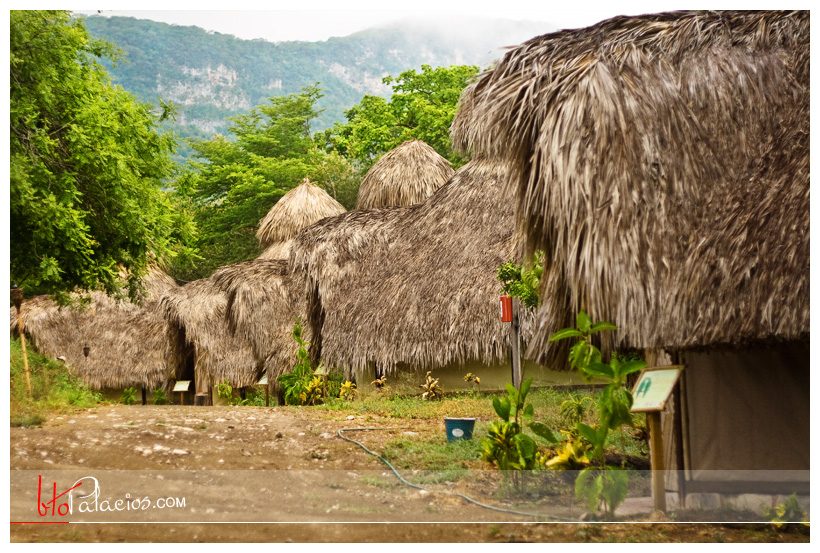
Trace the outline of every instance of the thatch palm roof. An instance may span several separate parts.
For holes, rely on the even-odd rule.
[[[235,264],[221,269],[212,277],[215,284],[223,290],[227,298],[225,317],[231,332],[236,338],[249,344],[258,363],[263,364],[271,382],[282,373],[290,371],[296,362],[297,344],[292,337],[294,318],[300,316],[299,302],[293,297],[287,260],[267,260],[259,258],[255,260]]]
[[[553,268],[543,285],[548,288],[533,348],[543,354],[550,334],[568,322],[579,308],[586,308],[595,319],[611,320],[622,328],[615,342],[634,347],[687,347],[771,339],[797,339],[807,335],[809,326],[809,12],[683,12],[609,20],[588,28],[539,36],[513,49],[465,90],[452,130],[454,143],[460,150],[511,160],[519,224],[529,250],[544,249]]]
[[[479,360],[489,364],[509,357],[509,328],[499,321],[498,302],[500,284],[496,279],[496,268],[515,256],[511,202],[503,194],[506,171],[498,164],[473,160],[423,203],[408,207],[349,213],[323,222],[299,233],[292,252],[291,264],[295,279],[304,282],[313,334],[321,333],[321,357],[327,365],[350,370],[363,369],[372,361],[391,372],[399,362],[428,370],[454,363]],[[523,317],[523,337],[529,337],[532,317]]]
[[[85,296],[90,300],[86,305],[62,307],[49,296],[40,296],[24,301],[21,307],[21,316],[25,331],[38,351],[52,357],[63,357],[72,372],[80,377],[86,384],[95,389],[137,386],[154,389],[162,385],[167,379],[166,359],[168,347],[164,320],[157,311],[157,300],[160,294],[176,286],[170,276],[153,266],[142,282],[145,292],[141,305],[115,300],[101,292],[75,293],[75,300]],[[16,310],[12,307],[10,311],[11,331],[18,332]],[[85,344],[90,347],[89,357],[85,358],[83,351]]]
[[[401,144],[380,158],[365,175],[358,192],[356,209],[371,209],[392,206],[407,206],[421,202],[451,178],[454,172],[449,162],[441,156],[431,147],[419,140],[411,140]]]
[[[256,234],[262,248],[267,248],[275,244],[290,241],[303,228],[312,224],[326,217],[337,215],[346,211],[344,207],[320,187],[310,182],[306,177],[302,183],[286,193],[270,210],[260,222],[259,228]]]
[[[257,383],[261,370],[248,342],[231,334],[225,317],[227,297],[214,281],[213,276],[188,283],[165,294],[160,300],[160,309],[168,324],[170,350],[168,362],[175,374],[175,378],[180,378],[180,371],[183,367],[187,349],[192,346],[196,368],[195,379],[208,378],[212,385],[226,380],[235,388],[250,386]],[[198,389],[205,388],[200,382]]]

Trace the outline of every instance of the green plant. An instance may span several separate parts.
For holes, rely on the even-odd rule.
[[[550,342],[573,337],[579,339],[570,350],[569,360],[572,367],[577,369],[585,379],[595,377],[607,383],[598,400],[599,424],[595,428],[579,420],[574,423],[578,434],[592,445],[592,456],[597,462],[598,467],[589,467],[581,472],[576,480],[576,496],[580,499],[585,499],[591,511],[597,512],[599,507],[603,507],[605,514],[611,517],[620,502],[625,500],[629,474],[624,471],[612,472],[615,468],[606,466],[604,449],[610,432],[625,424],[634,427],[631,409],[633,398],[626,384],[628,375],[643,369],[646,365],[645,361],[633,358],[624,358],[614,353],[608,365],[603,362],[600,350],[592,344],[592,336],[598,332],[616,330],[616,326],[608,322],[594,323],[584,311],[580,311],[576,319],[576,328],[563,329],[552,336]]]
[[[371,383],[371,385],[373,385],[378,389],[385,389],[386,387],[386,375],[384,375],[379,378],[374,379]]]
[[[349,381],[345,381],[341,386],[338,398],[348,401],[352,401],[358,396],[358,391],[355,383]]]
[[[593,405],[595,402],[593,398],[589,396],[585,396],[580,398],[571,397],[560,404],[560,414],[562,418],[570,424],[573,425],[578,422],[582,421],[589,405]]]
[[[282,374],[277,379],[282,385],[285,403],[289,405],[304,405],[308,398],[307,389],[313,379],[314,368],[310,360],[307,349],[309,342],[304,341],[302,337],[303,330],[301,324],[301,319],[297,317],[292,331],[292,336],[299,346],[297,353],[297,362],[291,373]]]
[[[265,406],[265,396],[264,391],[256,389],[247,393],[245,398],[238,397],[233,399],[229,404],[233,406]]]
[[[163,389],[160,388],[153,391],[153,401],[154,405],[166,405],[167,399],[164,393]]]
[[[322,378],[318,376],[313,376],[300,395],[300,401],[302,405],[315,405],[322,402],[324,386],[324,382]]]
[[[470,372],[468,372],[464,377],[464,381],[468,383],[472,383],[473,388],[474,387],[478,387],[479,391],[480,389],[480,382],[481,382],[479,377]]]
[[[531,310],[536,308],[539,303],[538,287],[543,271],[544,251],[539,251],[534,254],[530,265],[519,265],[510,260],[497,269],[497,279],[503,283],[501,292],[510,296],[519,298],[524,306]]]
[[[532,381],[531,377],[521,384],[519,391],[510,383],[506,383],[507,395],[502,399],[493,397],[493,408],[502,421],[493,421],[488,427],[488,439],[483,441],[483,459],[495,465],[500,471],[511,471],[514,487],[519,488],[522,482],[517,471],[537,469],[544,464],[539,454],[537,445],[533,438],[523,432],[521,425],[524,419],[531,420],[534,415],[534,407],[526,402]],[[531,422],[527,425],[536,435],[551,443],[556,443],[560,439],[542,422]]]
[[[799,522],[808,527],[808,522],[806,522],[806,513],[800,505],[798,501],[795,493],[793,493],[784,504],[780,504],[773,508],[765,510],[765,515],[775,528],[782,529],[786,523],[794,523]]]
[[[567,440],[564,444],[564,447],[554,456],[549,459],[546,463],[547,468],[555,470],[579,470],[589,465],[590,461],[586,454],[590,450],[579,438]]]
[[[226,380],[215,385],[218,397],[225,399],[231,399],[233,395],[233,389],[229,382]]]
[[[126,405],[133,405],[135,402],[136,394],[136,390],[130,387],[124,389],[121,398],[121,402]]]
[[[432,378],[430,371],[427,371],[425,384],[418,386],[424,390],[420,398],[427,400],[434,399],[441,399],[443,396],[443,391],[439,384],[439,379]]]

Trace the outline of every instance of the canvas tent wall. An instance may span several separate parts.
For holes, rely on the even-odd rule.
[[[686,362],[683,389],[689,380],[727,384],[712,377],[724,373],[694,352],[732,356],[731,365],[745,365],[744,347],[759,347],[788,356],[775,365],[791,376],[805,374],[807,358],[798,354],[799,366],[791,366],[787,352],[805,350],[809,328],[809,12],[681,12],[609,20],[588,28],[539,36],[512,50],[465,91],[452,129],[453,143],[463,150],[511,161],[518,219],[528,250],[544,249],[550,266],[531,350],[537,359],[549,354],[548,337],[583,307],[596,319],[614,321],[620,329],[604,346],[671,351]],[[679,485],[693,487],[697,472],[717,468],[715,457],[699,458],[688,441],[691,435],[677,441],[680,450],[667,453],[676,467],[690,469]],[[782,420],[784,402],[798,409],[800,417],[808,418],[808,396],[782,385],[783,402],[751,406],[745,393],[730,408],[747,413],[756,408]],[[722,424],[717,438],[730,441],[738,435],[761,446],[754,458],[761,467],[780,436],[761,440],[753,427]],[[703,420],[685,418],[704,404],[686,392],[667,418],[681,435]],[[807,459],[808,435],[801,430],[799,451],[797,458]],[[747,464],[741,449],[720,463]]]

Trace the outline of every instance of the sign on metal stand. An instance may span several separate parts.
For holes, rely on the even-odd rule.
[[[661,367],[647,368],[642,371],[632,392],[633,398],[632,412],[646,412],[650,438],[650,455],[652,475],[652,488],[655,510],[666,512],[666,501],[664,451],[660,414],[663,410],[677,382],[684,367],[679,365]]]

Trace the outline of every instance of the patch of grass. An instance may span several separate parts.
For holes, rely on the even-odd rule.
[[[27,391],[21,344],[19,339],[10,339],[11,362],[10,417],[12,426],[32,426],[41,424],[53,414],[70,412],[77,408],[90,408],[102,402],[102,395],[90,389],[78,378],[70,373],[65,364],[40,354],[27,344],[27,348],[32,394],[30,398]]]
[[[398,484],[394,481],[389,481],[385,479],[380,477],[366,476],[362,476],[361,481],[366,484],[376,487],[383,488],[388,488],[396,486]]]
[[[380,454],[398,469],[412,469],[424,471],[462,471],[466,469],[468,461],[475,461],[481,457],[482,446],[478,439],[447,442],[442,440],[443,436],[419,436],[405,436],[386,442]]]

